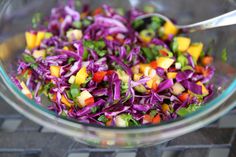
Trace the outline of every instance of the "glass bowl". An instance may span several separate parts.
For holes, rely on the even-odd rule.
[[[128,148],[152,145],[164,142],[185,134],[205,126],[219,118],[236,106],[234,99],[236,95],[235,93],[236,87],[236,64],[235,60],[236,56],[235,50],[236,50],[235,42],[236,26],[225,27],[191,34],[193,41],[202,41],[212,49],[212,53],[215,59],[216,73],[212,81],[215,85],[215,94],[212,100],[207,103],[203,108],[185,117],[155,125],[126,128],[121,128],[107,127],[89,124],[84,124],[70,119],[66,119],[59,117],[53,112],[48,110],[43,106],[37,104],[23,95],[11,81],[10,76],[16,72],[17,59],[23,51],[25,46],[24,31],[31,26],[31,19],[34,12],[40,12],[46,15],[57,2],[56,0],[47,1],[45,0],[1,0],[0,3],[0,89],[0,95],[14,108],[19,112],[39,124],[52,129],[60,133],[71,137],[81,142],[94,146],[112,148]],[[144,5],[151,4],[156,7],[157,11],[177,20],[179,24],[188,24],[210,18],[232,10],[236,8],[234,0],[199,0],[196,4],[196,0],[140,0],[118,1],[120,0],[104,1],[89,0],[80,2],[85,2],[93,7],[99,6],[102,2],[115,7],[120,7],[127,9],[134,7],[142,8]],[[221,52],[225,47],[228,52],[228,58],[227,62],[223,62],[221,58]]]

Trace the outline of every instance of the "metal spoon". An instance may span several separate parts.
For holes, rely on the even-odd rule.
[[[200,22],[188,25],[175,25],[180,32],[188,33],[198,31],[214,28],[225,26],[233,25],[236,24],[236,10],[229,12],[213,18]],[[168,21],[170,21],[171,20],[167,17],[161,14],[155,13],[149,13],[151,14],[147,14],[139,16],[134,20],[144,20],[147,18],[152,18],[150,17],[156,16],[162,19],[167,22]]]

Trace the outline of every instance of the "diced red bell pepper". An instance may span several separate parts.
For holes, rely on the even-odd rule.
[[[161,122],[161,118],[159,114],[157,114],[152,120],[152,121],[153,124],[157,124]]]
[[[85,103],[86,105],[90,105],[94,103],[94,97],[91,97],[87,99],[86,98]]]
[[[98,7],[98,8],[94,10],[93,15],[93,16],[103,13],[103,9],[100,7]]]
[[[112,75],[114,72],[114,70],[108,70],[107,73],[107,75]]]
[[[107,73],[106,71],[100,71],[95,73],[94,72],[93,81],[94,81],[98,83],[100,83],[104,78]]]
[[[157,67],[157,62],[156,61],[152,61],[151,63],[150,61],[150,66],[154,69],[158,68]]]
[[[188,99],[189,95],[189,93],[185,93],[187,92],[183,93],[177,97],[179,98],[182,102],[183,102]]]

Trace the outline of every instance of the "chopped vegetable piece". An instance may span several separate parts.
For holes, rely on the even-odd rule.
[[[64,95],[62,95],[61,100],[61,102],[67,106],[68,108],[72,108],[70,107],[74,105],[70,103]]]
[[[60,76],[60,71],[61,67],[59,66],[50,66],[50,69],[51,75],[59,78]]]
[[[35,45],[35,47],[37,47],[42,43],[40,42],[44,39],[45,35],[45,32],[43,31],[39,31],[37,34]]]
[[[176,35],[178,31],[178,30],[174,24],[171,22],[169,21],[165,23],[163,27],[164,29],[163,33],[164,31],[164,39],[167,39],[169,35]]]
[[[161,122],[161,118],[159,114],[157,114],[152,120],[152,121],[153,124],[157,124]]]
[[[94,100],[92,95],[86,90],[84,91],[83,91],[79,94],[81,95],[77,97],[77,99],[79,103],[79,107],[83,108],[84,107],[93,103],[94,103]]]
[[[87,76],[88,78],[88,74],[86,68],[87,67],[83,67],[77,72],[75,80],[75,84],[80,85],[86,82]]]
[[[80,87],[78,85],[74,84],[73,83],[70,87],[70,93],[73,99],[78,98],[76,97],[80,96]]]
[[[45,59],[46,55],[46,51],[44,50],[34,50],[33,55],[34,59],[35,57],[36,59],[41,57],[41,58]]]
[[[197,61],[201,53],[203,48],[203,44],[201,43],[195,43],[191,44],[187,51],[193,58],[193,60],[194,58],[196,62]]]
[[[176,41],[178,45],[177,51],[181,52],[185,52],[189,47],[191,41],[190,38],[184,37],[175,37]]]
[[[190,113],[191,113],[198,110],[199,108],[200,110],[200,106],[195,104],[192,104],[190,105],[186,108],[180,108],[177,112],[177,113],[179,116],[183,116],[183,117],[189,114]]]
[[[33,99],[32,93],[30,91],[24,82],[21,82],[20,84],[22,88],[22,90],[21,90],[23,94],[27,96],[29,99]]]
[[[107,73],[106,71],[100,71],[95,73],[94,72],[93,81],[94,81],[98,83],[100,83],[104,78]]]
[[[157,66],[163,68],[163,69],[167,69],[173,64],[175,60],[168,57],[159,57],[157,60]]]
[[[70,30],[66,33],[66,37],[67,37],[69,41],[77,40],[81,40],[81,39],[83,36],[83,34],[81,30],[75,29],[74,30]]]
[[[36,42],[36,38],[37,38],[36,34],[30,32],[26,32],[25,35],[26,40],[27,48],[31,50],[31,49],[35,48]]]
[[[172,93],[176,95],[178,95],[182,93],[184,90],[185,92],[185,89],[180,83],[176,82],[172,87],[172,91],[173,89]]]

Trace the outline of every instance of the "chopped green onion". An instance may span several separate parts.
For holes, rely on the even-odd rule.
[[[98,119],[98,121],[100,121],[104,123],[105,123],[109,120],[104,116],[106,115],[101,115]]]
[[[70,64],[75,61],[75,59],[71,57],[68,59],[68,64]]]
[[[190,105],[186,108],[182,108],[177,111],[177,113],[178,115],[184,117],[182,116],[186,116],[186,115],[195,111],[201,108],[202,107],[196,104],[192,104]]]
[[[83,56],[83,60],[86,60],[88,57],[88,51],[85,47],[84,49]]]
[[[179,55],[177,59],[177,62],[179,62],[183,68],[188,62],[188,59],[183,55]]]
[[[176,53],[178,49],[178,43],[176,39],[177,38],[174,38],[171,44],[171,47],[172,51]]]
[[[154,116],[158,113],[157,112],[156,110],[151,110],[150,115],[152,117],[156,117]]]
[[[27,54],[23,54],[23,60],[28,63],[35,63],[35,60],[33,56]]]
[[[80,95],[80,87],[76,84],[72,84],[70,88],[70,93],[73,99],[74,99]]]
[[[98,108],[98,106],[95,106],[91,108],[91,111],[93,114],[97,112]]]

